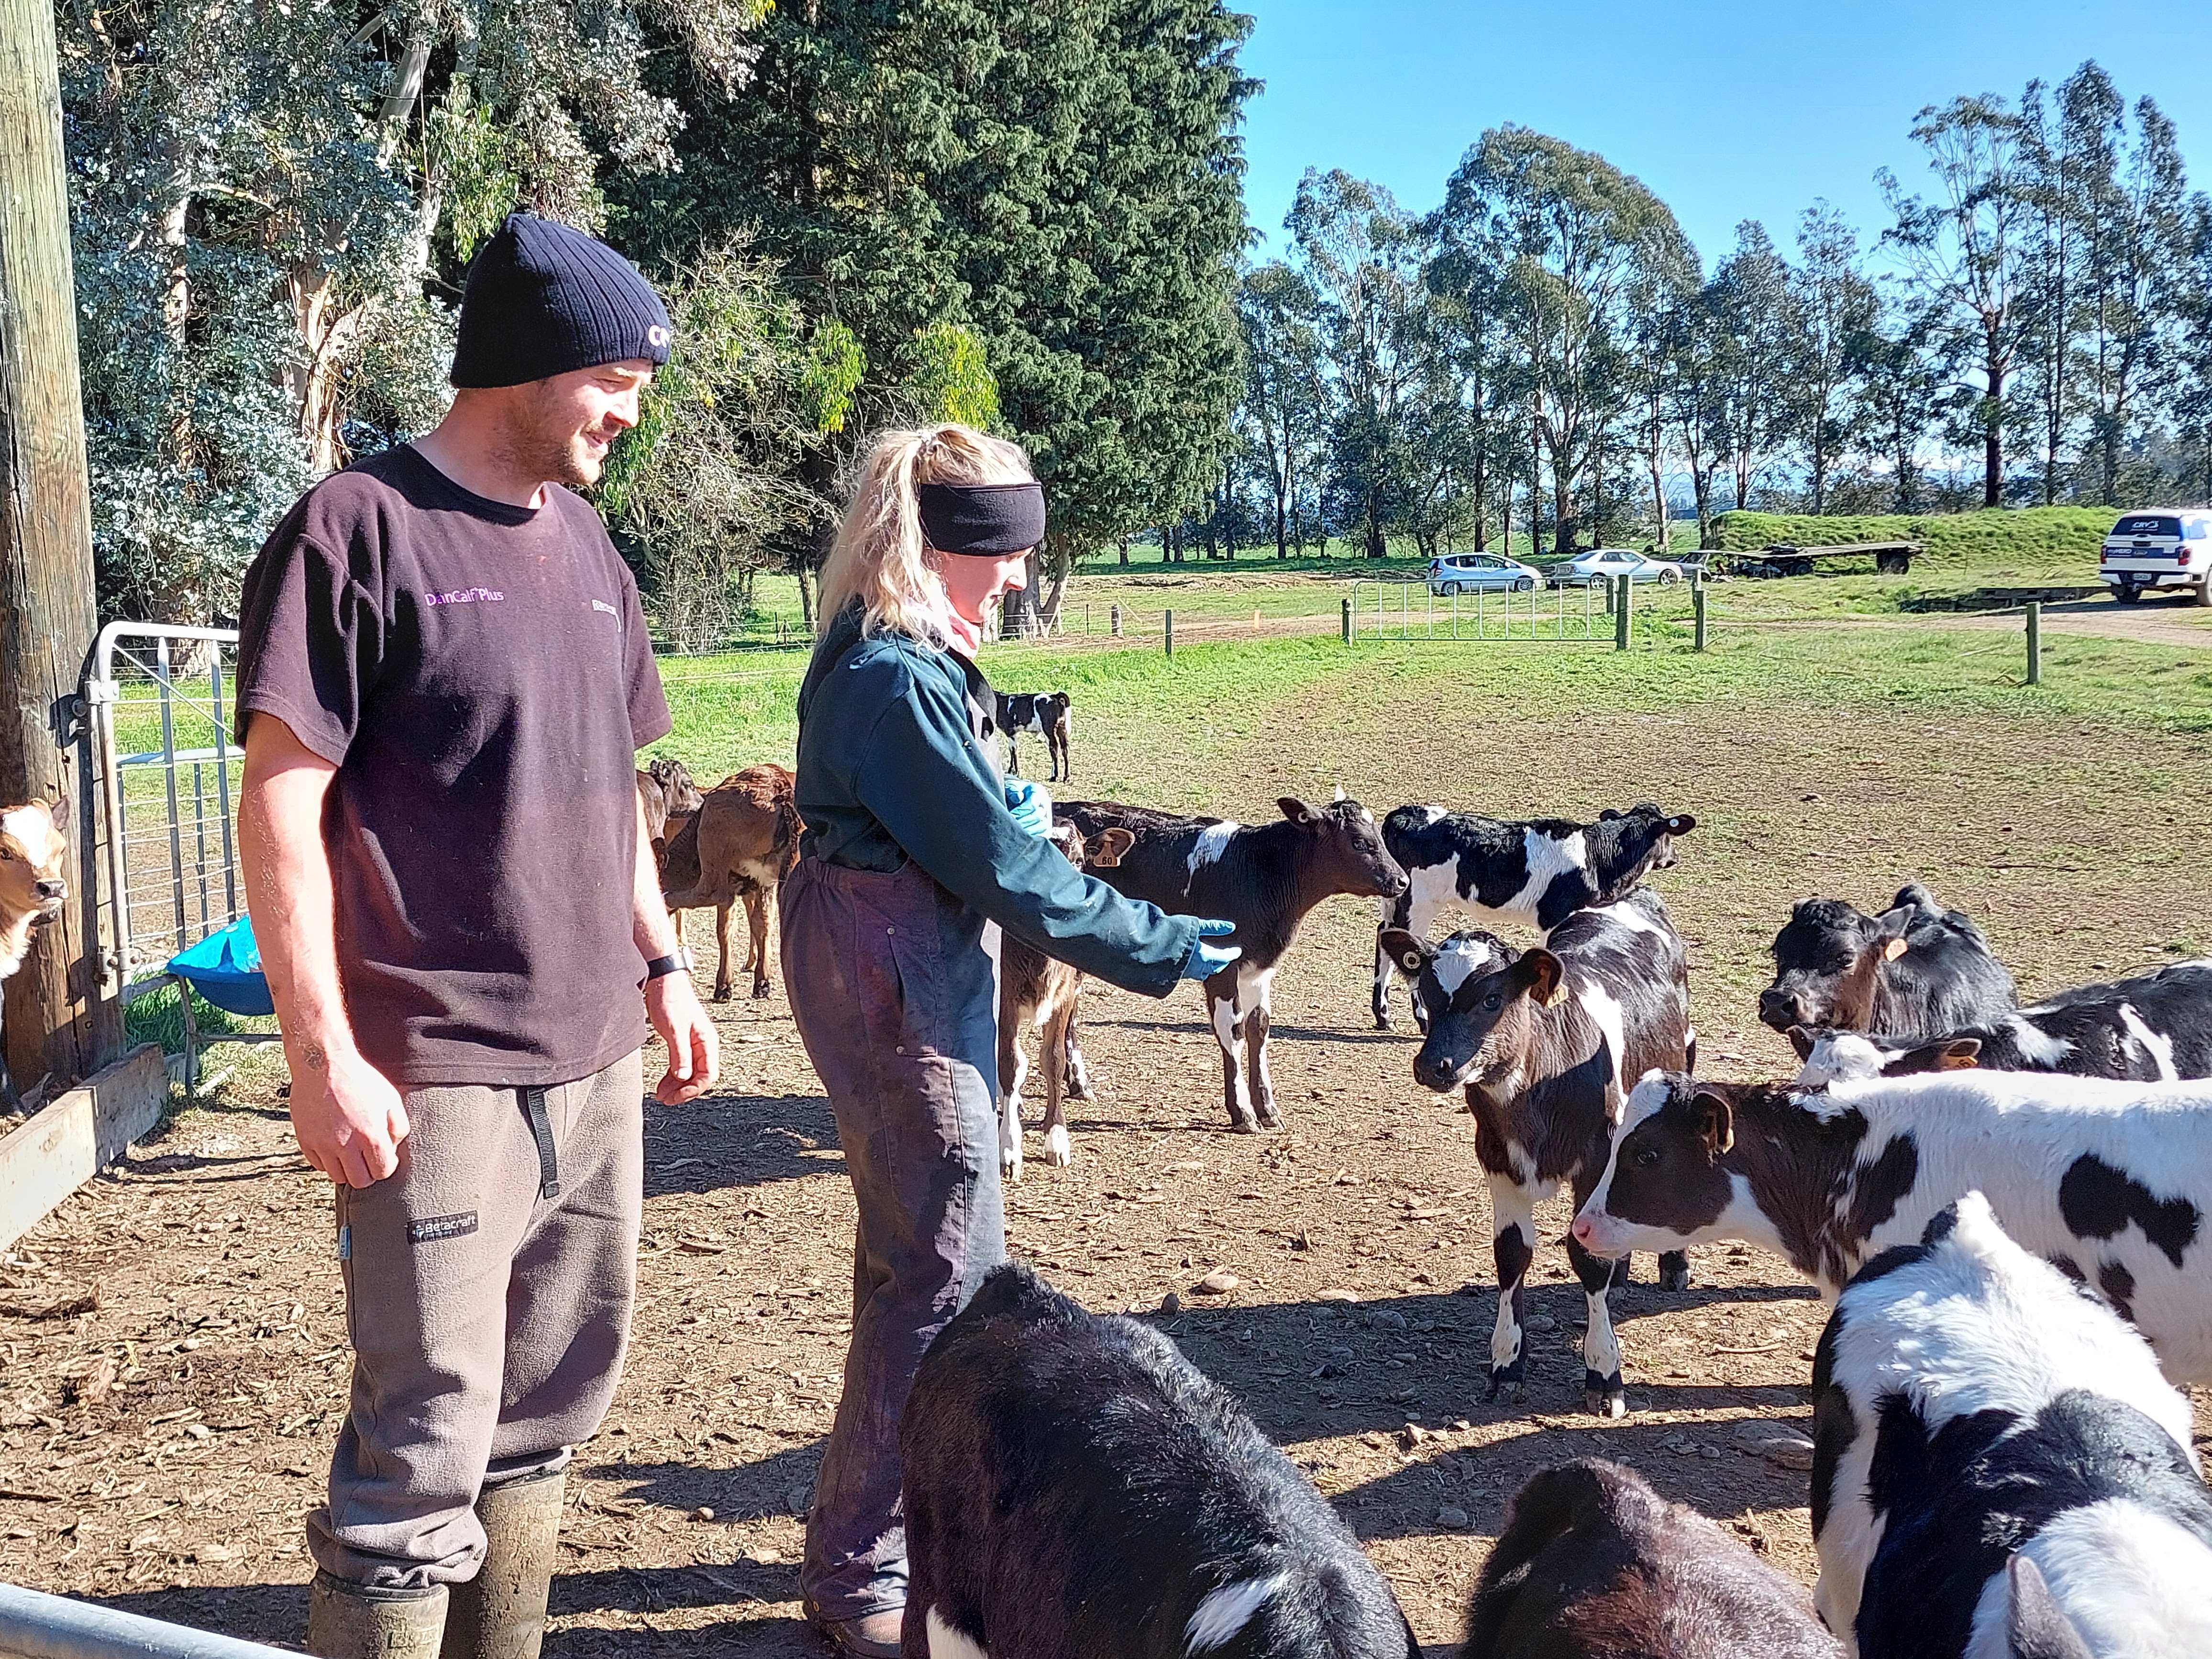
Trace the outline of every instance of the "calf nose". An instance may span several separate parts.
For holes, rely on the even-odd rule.
[[[1770,988],[1761,993],[1759,1000],[1759,1017],[1762,1022],[1776,1030],[1787,1032],[1792,1025],[1805,1023],[1801,1018],[1796,998],[1775,988]]]
[[[1413,1067],[1416,1081],[1431,1091],[1441,1091],[1449,1088],[1451,1081],[1451,1068],[1423,1056],[1416,1059]]]
[[[1578,1214],[1571,1224],[1571,1232],[1576,1242],[1586,1249],[1589,1248],[1594,1231],[1593,1225],[1587,1217]]]
[[[67,888],[64,879],[39,880],[35,884],[35,890],[40,899],[49,901],[58,901],[67,897]]]

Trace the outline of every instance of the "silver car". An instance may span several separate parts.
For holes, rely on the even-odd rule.
[[[1531,592],[1545,586],[1544,577],[1535,568],[1508,557],[1487,553],[1468,553],[1438,556],[1431,561],[1426,570],[1426,582],[1431,594],[1444,595],[1485,591]]]
[[[1626,549],[1597,549],[1582,553],[1553,568],[1551,580],[1559,586],[1603,584],[1626,574],[1632,582],[1655,581],[1670,585],[1685,580],[1685,567],[1679,562],[1655,558],[1645,554]]]

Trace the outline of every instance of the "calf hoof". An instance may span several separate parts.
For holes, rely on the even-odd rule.
[[[1020,1148],[1008,1149],[1002,1147],[1000,1157],[1002,1179],[1009,1182],[1020,1182],[1023,1174],[1023,1158]]]
[[[1066,1168],[1072,1164],[1072,1148],[1068,1133],[1065,1126],[1055,1124],[1047,1130],[1044,1139],[1044,1156],[1047,1162],[1057,1167]]]
[[[1692,1279],[1686,1259],[1662,1256],[1660,1260],[1658,1285],[1662,1291],[1677,1292],[1688,1291],[1692,1286]]]
[[[1584,1407],[1589,1413],[1607,1419],[1620,1419],[1626,1414],[1626,1406],[1621,1374],[1616,1370],[1610,1377],[1601,1376],[1593,1370],[1586,1369],[1584,1382]]]
[[[732,988],[726,984],[719,983],[714,987],[712,995],[712,1000],[717,1003],[726,1003],[732,1000]]]
[[[1242,1134],[1255,1134],[1259,1133],[1260,1126],[1255,1119],[1249,1115],[1231,1115],[1231,1125],[1232,1132]]]
[[[1282,1127],[1283,1119],[1280,1112],[1273,1102],[1261,1104],[1257,1109],[1257,1119],[1261,1127],[1271,1129]]]
[[[1507,1403],[1522,1404],[1526,1399],[1526,1360],[1524,1356],[1504,1366],[1492,1366],[1485,1400],[1486,1403],[1496,1402],[1503,1393]]]
[[[750,996],[757,1000],[770,997],[772,988],[769,981],[763,980],[755,982],[750,991]]]
[[[1375,1029],[1380,1031],[1389,1031],[1392,1028],[1392,1022],[1386,1014],[1377,1013],[1375,1017]]]
[[[1066,1091],[1068,1098],[1081,1101],[1089,1101],[1094,1098],[1087,1073],[1071,1072],[1066,1083]]]

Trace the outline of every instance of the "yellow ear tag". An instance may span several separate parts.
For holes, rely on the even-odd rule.
[[[1896,938],[1888,941],[1884,947],[1883,957],[1886,961],[1894,962],[1905,954],[1907,949],[1907,941],[1902,938]]]

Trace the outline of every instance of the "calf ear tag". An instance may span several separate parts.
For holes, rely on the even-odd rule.
[[[1885,945],[1882,953],[1884,961],[1893,962],[1902,957],[1907,951],[1907,941],[1902,937],[1890,939]]]
[[[1405,953],[1399,958],[1401,966],[1407,974],[1417,974],[1421,970],[1423,964],[1422,957],[1417,953],[1409,951]]]

